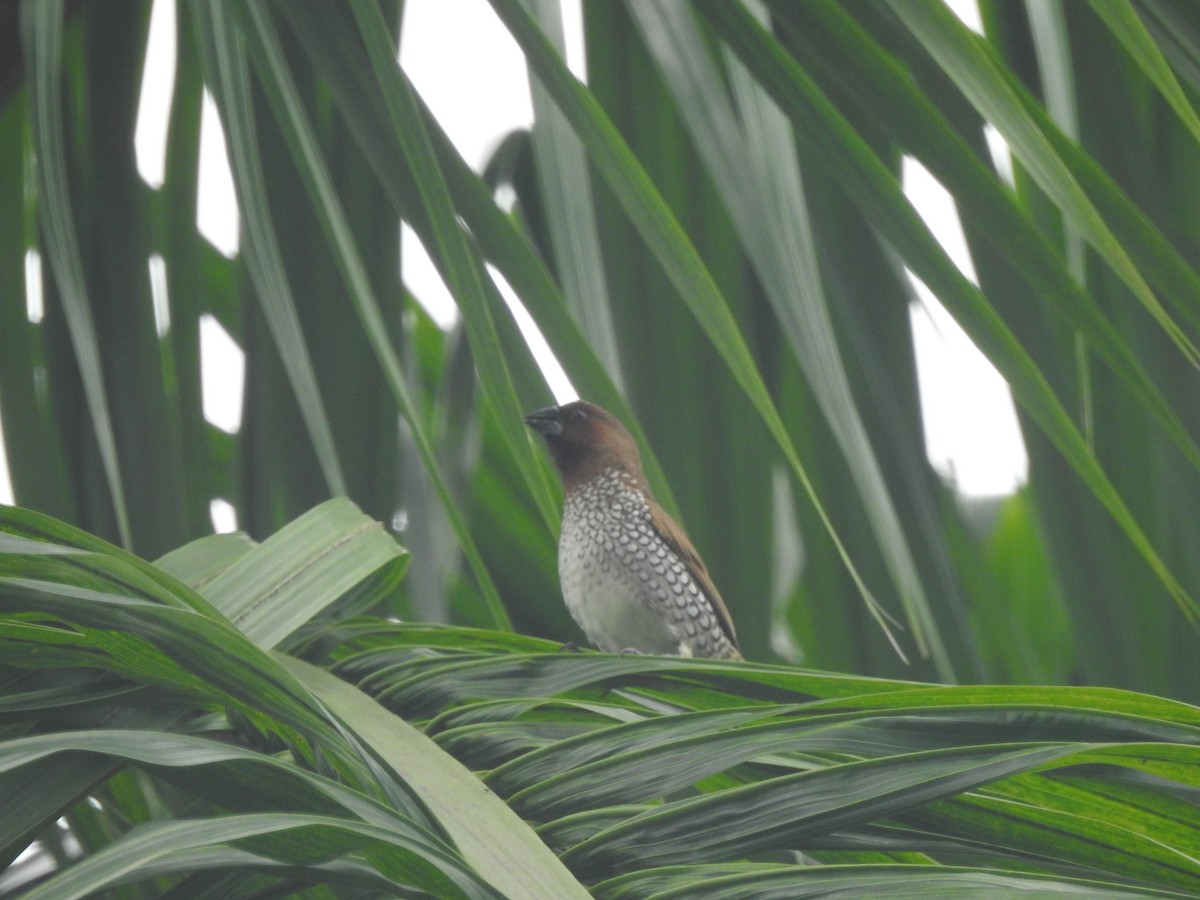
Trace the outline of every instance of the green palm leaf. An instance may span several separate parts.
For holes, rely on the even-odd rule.
[[[246,892],[268,885],[462,896],[571,896],[587,885],[599,896],[617,896],[659,883],[692,892],[719,873],[733,891],[750,885],[869,884],[884,873],[913,884],[982,885],[1044,884],[1058,890],[1193,892],[1200,883],[1194,851],[1200,828],[1200,710],[1186,704],[1108,689],[948,687],[838,676],[775,666],[555,651],[554,645],[505,633],[339,618],[335,609],[396,563],[345,549],[346,535],[378,535],[343,501],[315,509],[260,546],[206,539],[170,554],[170,568],[192,572],[216,607],[159,568],[45,517],[14,510],[4,517],[0,561],[0,625],[9,723],[0,740],[0,785],[12,800],[2,838],[9,859],[62,810],[85,855],[34,887],[33,896],[83,896],[123,883]],[[306,625],[269,632],[245,618],[252,632],[295,653],[332,666],[341,679],[285,652],[267,653],[241,635],[216,608],[238,609],[249,596],[273,619],[314,593],[324,598]],[[780,851],[797,851],[822,864],[819,878],[806,865],[766,865]],[[32,775],[55,768],[56,805]]]

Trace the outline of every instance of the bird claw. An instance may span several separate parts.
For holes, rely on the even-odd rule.
[[[627,647],[621,650],[619,655],[642,655],[641,651],[636,648],[632,647]]]
[[[581,648],[572,641],[567,641],[561,645],[558,652],[562,653],[564,652],[577,653],[581,652]]]

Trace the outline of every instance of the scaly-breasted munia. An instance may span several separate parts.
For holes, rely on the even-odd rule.
[[[564,485],[564,511],[558,553],[558,567],[565,604],[590,641],[603,651],[741,659],[731,617],[704,564],[681,527],[656,503],[646,482],[635,441],[616,417],[590,402],[578,401],[557,407],[550,407],[528,414],[524,420],[542,435]]]

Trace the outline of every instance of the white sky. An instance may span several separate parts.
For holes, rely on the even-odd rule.
[[[524,58],[485,0],[407,0],[400,58],[404,68],[467,161],[479,169],[502,136],[533,121]],[[940,304],[918,283],[921,304],[911,313],[927,439],[932,464],[966,495],[1008,493],[1024,480],[1027,464],[1007,386]],[[151,186],[161,185],[166,121],[174,71],[174,3],[155,0],[147,64],[156,76],[145,80],[137,138],[139,171]],[[199,222],[200,230],[227,256],[237,253],[238,240],[236,208],[219,122],[210,98],[206,95],[202,118]],[[214,319],[202,323],[202,361],[205,416],[217,426],[235,433],[241,423],[242,352]],[[904,169],[906,191],[967,276],[975,279],[952,200],[924,169],[908,160]],[[440,322],[449,323],[457,313],[452,300],[412,233],[405,227],[402,237],[402,267],[406,284]],[[546,366],[556,397],[575,395],[543,343],[508,287],[500,281],[527,336]],[[162,260],[149,264],[160,335],[169,327]],[[213,514],[218,531],[236,528],[236,512],[220,498],[214,501]],[[948,0],[950,6],[973,28],[980,29],[975,0]],[[565,0],[566,34],[580,35],[580,0]],[[577,74],[583,71],[581,41],[569,37],[568,63]],[[0,502],[13,503],[6,462],[0,451]],[[40,316],[40,289],[31,278],[29,317]],[[995,153],[1003,155],[1002,143],[990,135]]]

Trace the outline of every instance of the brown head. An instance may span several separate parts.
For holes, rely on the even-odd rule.
[[[542,436],[567,490],[589,479],[607,468],[616,468],[631,474],[645,491],[646,485],[636,444],[626,428],[615,416],[598,406],[587,401],[579,400],[562,406],[540,409],[525,416],[525,421]]]

